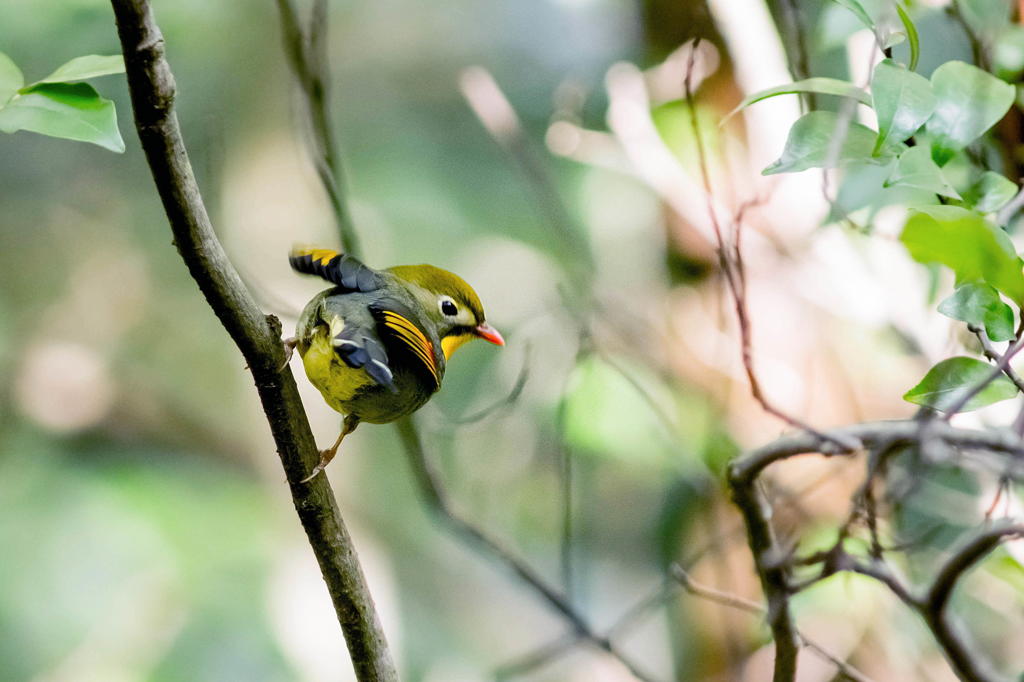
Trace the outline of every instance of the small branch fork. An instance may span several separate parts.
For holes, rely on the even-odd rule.
[[[985,357],[994,362],[999,369],[1004,374],[1017,386],[1020,391],[1024,392],[1024,379],[1010,365],[1008,359],[996,349],[983,328],[973,325],[968,325],[968,329],[975,334],[982,346]],[[1011,343],[1008,352],[1015,345]]]
[[[974,535],[950,555],[922,591],[909,586],[888,566],[873,527],[870,560],[854,558],[843,547],[856,512],[842,529],[833,548],[806,558],[796,558],[776,539],[770,520],[770,510],[760,490],[760,476],[771,465],[797,455],[819,453],[825,456],[848,454],[836,447],[834,438],[822,439],[810,432],[783,438],[734,460],[728,471],[728,481],[747,528],[748,540],[767,603],[766,616],[776,645],[775,682],[790,682],[795,678],[797,655],[801,640],[790,609],[790,598],[801,590],[840,571],[855,572],[878,580],[925,621],[958,677],[969,682],[989,682],[998,679],[979,658],[949,616],[947,605],[958,582],[972,566],[1005,540],[1024,536],[1024,525],[1007,521],[995,522]],[[832,431],[829,435],[855,439],[874,451],[857,505],[874,505],[868,492],[885,456],[899,447],[921,445],[922,437],[942,442],[947,448],[982,450],[1013,459],[1024,458],[1024,441],[1012,433],[957,429],[941,421],[930,421],[926,435],[917,421],[865,423]],[[819,574],[805,583],[795,583],[790,576],[795,566],[821,565]]]
[[[243,354],[252,373],[291,491],[294,504],[324,577],[344,635],[357,678],[361,681],[393,681],[398,677],[355,550],[326,477],[319,477],[308,485],[299,482],[318,460],[317,449],[293,377],[287,368],[281,371],[283,356],[280,322],[263,314],[228,259],[213,230],[186,151],[174,109],[175,81],[164,55],[164,41],[147,0],[111,0],[124,57],[136,128],[180,254],[208,303]]]
[[[1019,387],[1020,378],[1010,366],[1010,362],[1024,347],[1024,317],[1023,315],[1015,333],[1016,339],[1010,344],[1005,353],[1001,355],[992,348],[990,343],[986,344],[983,329],[979,335],[986,357],[994,358],[996,363],[989,374],[969,390],[963,393],[956,402],[947,409],[944,419],[948,422],[954,416],[963,410],[970,401],[1001,375],[1005,374]]]

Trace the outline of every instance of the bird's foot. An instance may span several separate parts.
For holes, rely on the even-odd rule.
[[[285,354],[285,360],[279,368],[279,372],[283,371],[288,365],[294,353],[295,348],[297,345],[298,341],[296,337],[289,337],[282,340],[282,342]]]
[[[337,439],[331,447],[327,449],[319,451],[320,458],[318,463],[307,477],[301,480],[300,483],[307,483],[321,473],[335,456],[345,436],[352,432],[358,425],[360,420],[359,417],[349,414],[345,419],[343,423],[343,427]]]
[[[301,480],[300,483],[306,483],[310,481],[322,472],[334,457],[337,451],[336,447],[333,448],[319,451],[320,459],[318,463],[307,477]]]

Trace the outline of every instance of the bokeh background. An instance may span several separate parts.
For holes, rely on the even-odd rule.
[[[337,0],[330,2],[331,107],[366,260],[372,265],[429,262],[458,272],[476,287],[508,346],[469,345],[450,364],[443,391],[416,416],[428,452],[458,512],[488,531],[568,594],[576,609],[657,680],[766,680],[772,656],[759,618],[664,587],[673,561],[706,585],[756,600],[758,589],[740,525],[720,482],[721,467],[736,452],[773,439],[786,428],[753,402],[742,367],[733,313],[718,267],[683,86],[693,38],[699,36],[693,78],[716,203],[727,214],[752,201],[743,227],[756,365],[775,403],[820,427],[914,413],[899,397],[935,362],[961,349],[962,336],[928,303],[952,284],[912,263],[897,240],[908,191],[871,192],[877,179],[812,172],[763,179],[758,172],[777,157],[802,104],[795,96],[767,101],[723,122],[745,93],[790,81],[802,57],[812,73],[865,81],[873,58],[870,37],[839,3],[696,0]],[[133,130],[123,76],[95,82],[117,105],[126,154],[23,132],[0,140],[0,680],[338,680],[352,677],[337,622],[298,522],[245,363],[201,297],[178,257]],[[290,273],[285,253],[294,242],[337,245],[332,219],[307,154],[300,105],[285,61],[274,2],[154,2],[179,88],[178,114],[208,208],[228,252],[263,304],[289,326],[319,285]],[[438,525],[420,496],[393,428],[368,426],[356,431],[328,472],[358,547],[404,680],[483,680],[567,632],[569,627],[507,569]],[[800,626],[877,680],[953,679],[923,625],[871,581],[838,575],[797,598]],[[75,56],[119,51],[110,7],[103,0],[14,1],[0,7],[0,46],[33,80]],[[1008,672],[1024,667],[1023,553],[1011,544],[974,572],[955,604],[982,650]],[[786,521],[809,546],[830,541],[864,463],[803,458],[781,467],[773,479]],[[990,505],[997,481],[983,472],[937,471],[903,512],[905,524],[939,523],[950,530],[906,569],[920,572]],[[946,59],[975,60],[964,27],[941,2],[915,2],[924,76]],[[526,680],[632,680],[619,661],[584,643],[517,675]],[[987,0],[995,14],[967,17],[989,42],[1000,75],[1015,80],[1024,66],[1024,45],[1007,1]],[[318,442],[330,443],[340,422],[301,375],[298,379]],[[959,418],[965,424],[1001,423],[1016,414],[1013,402]],[[833,680],[834,667],[804,652],[800,680]]]

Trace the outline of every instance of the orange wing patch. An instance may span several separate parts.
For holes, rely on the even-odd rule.
[[[434,379],[436,385],[440,386],[440,377],[435,359],[433,346],[420,329],[408,319],[394,311],[384,310],[382,314],[384,325],[395,333],[397,337],[405,343],[413,352],[416,357],[427,367]]]

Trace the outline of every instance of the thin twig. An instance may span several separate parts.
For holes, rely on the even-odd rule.
[[[1008,362],[1004,362],[1003,355],[996,350],[985,329],[974,325],[968,325],[968,329],[975,334],[982,346],[984,355],[999,366],[1001,366],[1004,374],[1024,393],[1024,379],[1010,366]]]
[[[280,370],[284,357],[278,319],[263,315],[225,254],[212,227],[187,155],[174,108],[175,82],[164,53],[164,41],[147,0],[112,0],[125,63],[136,128],[180,254],[205,298],[243,354],[251,370],[289,484],[295,507],[319,564],[344,634],[358,680],[387,681],[398,679],[386,641],[351,540],[326,477],[319,477],[308,485],[299,482],[320,458],[290,369]]]
[[[689,575],[680,565],[674,564],[671,568],[672,575],[688,593],[701,597],[720,604],[756,615],[761,616],[765,615],[765,607],[759,603],[697,583]],[[871,682],[870,678],[865,675],[846,661],[830,652],[826,648],[812,640],[801,632],[797,631],[799,641],[806,647],[835,666],[840,673],[857,682]]]
[[[741,354],[744,369],[750,384],[751,394],[766,412],[794,427],[814,434],[821,438],[830,438],[805,422],[784,412],[769,401],[760,383],[753,363],[752,332],[745,291],[746,278],[739,247],[741,222],[736,224],[735,246],[731,249],[727,248],[723,231],[712,201],[713,193],[701,129],[698,120],[695,97],[691,83],[699,37],[690,53],[684,85],[685,97],[707,204],[707,208],[714,232],[722,272],[733,300],[741,337]],[[848,450],[856,450],[860,445],[855,441],[837,441],[836,444]]]
[[[948,422],[954,416],[963,410],[970,401],[990,384],[1009,369],[1011,360],[1024,346],[1024,337],[1022,333],[1024,329],[1024,316],[1016,331],[1017,340],[1009,346],[1007,350],[999,359],[990,373],[968,391],[964,392],[954,404],[945,410],[944,420]]]
[[[514,406],[519,399],[528,381],[530,372],[530,363],[532,352],[532,347],[528,341],[525,345],[523,362],[513,386],[505,396],[491,404],[468,415],[449,418],[450,423],[457,426],[473,424],[484,420],[500,410]]]
[[[706,586],[693,581],[688,572],[678,564],[673,564],[670,570],[673,577],[689,593],[724,605],[758,615],[764,615],[765,607],[759,603]]]
[[[821,658],[833,664],[842,675],[856,682],[872,682],[872,678],[869,677],[843,659],[837,656],[815,641],[807,637],[804,633],[800,632],[799,635],[803,645],[815,653]]]
[[[600,635],[557,589],[552,586],[526,562],[475,524],[466,520],[453,509],[445,491],[428,459],[419,435],[410,418],[406,417],[396,423],[418,485],[426,503],[452,530],[468,542],[482,549],[493,558],[510,569],[521,581],[542,597],[547,604],[569,623],[573,632],[580,638],[615,658],[639,680],[644,681],[652,679],[638,664],[625,654],[606,636]]]

